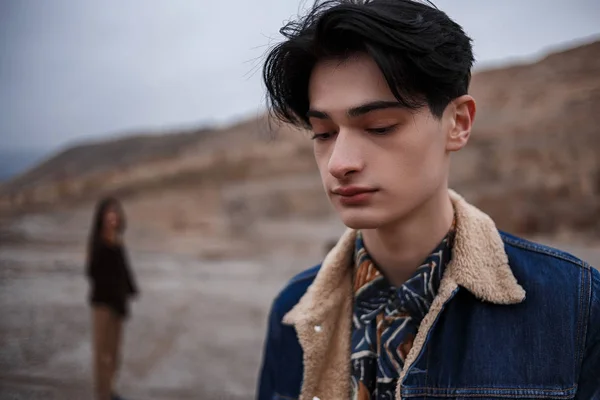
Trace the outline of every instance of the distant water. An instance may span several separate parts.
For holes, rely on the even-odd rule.
[[[21,173],[34,166],[35,164],[43,159],[47,152],[42,150],[18,149],[14,150],[10,149],[0,149],[0,182],[9,180],[11,178]]]

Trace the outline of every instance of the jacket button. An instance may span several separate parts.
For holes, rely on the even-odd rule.
[[[320,333],[322,331],[322,327],[319,325],[318,325],[314,326],[314,328],[315,332]],[[319,399],[315,397],[313,400],[319,400]]]

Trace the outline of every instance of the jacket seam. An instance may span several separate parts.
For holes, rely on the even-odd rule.
[[[583,361],[584,355],[586,349],[587,335],[589,322],[591,318],[591,312],[592,290],[592,282],[593,278],[591,269],[587,269],[587,278],[586,292],[583,301],[585,302],[582,306],[582,316],[584,323],[582,327],[581,348],[579,359],[579,364],[581,365]],[[587,298],[587,301],[584,300]]]
[[[427,350],[428,354],[427,355],[426,372],[425,383],[428,384],[429,382],[429,363],[431,355],[431,353],[428,348]],[[425,394],[425,400],[427,399],[427,394]],[[423,345],[425,346],[427,343],[427,342]],[[433,325],[432,328],[433,330]]]
[[[428,331],[421,349],[416,357],[406,371],[405,375],[400,383],[400,391],[403,386],[404,381],[408,378],[409,373],[421,359],[425,356],[426,358],[426,383],[428,378],[428,374],[429,358],[431,354],[428,348],[426,349],[431,337],[433,330],[437,324],[441,315],[447,307],[448,303],[453,300],[460,289],[460,287],[456,287],[450,294],[449,298],[443,303],[441,307],[439,312],[435,318]]]
[[[269,319],[269,332],[272,336],[267,339],[270,341],[271,351],[271,357],[275,351],[278,356],[270,361],[272,370],[271,372],[271,376],[273,380],[272,385],[273,394],[278,394],[274,389],[278,386],[277,382],[280,380],[278,376],[280,369],[279,365],[280,363],[280,359],[279,354],[281,354],[280,347],[281,349],[281,337],[282,335],[281,326],[277,326],[277,332],[273,332],[271,324],[273,321],[277,321],[276,326],[280,324],[281,319],[280,314],[276,308],[273,307],[272,314]]]
[[[581,355],[582,351],[581,344],[582,327],[581,327],[584,309],[584,305],[583,300],[584,300],[585,284],[585,271],[581,271],[580,274],[579,307],[578,319],[577,324],[577,336],[576,340],[577,348],[577,355],[576,360],[578,361],[581,359]],[[575,369],[574,376],[578,376],[577,371],[579,368],[578,362],[573,364]]]
[[[573,398],[571,394],[560,395],[544,394],[536,394],[536,399],[557,399],[555,400],[564,399],[571,399]],[[519,394],[504,394],[494,393],[492,396],[502,398],[523,399],[523,395]],[[487,394],[463,394],[461,393],[459,398],[481,398],[481,396]],[[449,398],[456,398],[457,394],[441,394],[437,393],[433,395],[436,397]],[[421,397],[421,394],[410,394],[406,395],[406,394],[402,396],[407,398],[414,397]],[[427,394],[423,395],[427,397]]]
[[[574,385],[568,388],[560,389],[551,389],[529,388],[524,389],[517,387],[512,388],[484,387],[459,387],[449,389],[453,392],[465,390],[482,391],[480,390],[501,391],[538,391],[548,393],[564,392],[576,389],[578,385]],[[405,389],[409,391],[422,390],[428,391],[434,390],[439,388],[430,387],[426,386],[427,387],[405,387]]]
[[[509,398],[522,398],[522,396],[535,393],[536,398],[553,399],[567,399],[572,397],[571,392],[577,389],[577,384],[571,387],[563,389],[539,389],[533,388],[529,389],[515,388],[497,388],[475,387],[464,387],[454,388],[449,391],[439,392],[436,388],[428,387],[406,388],[407,391],[412,393],[403,393],[403,397],[411,397],[432,395],[436,397],[480,397],[484,395],[492,394],[496,397]],[[473,391],[478,393],[462,393],[462,391]],[[424,393],[413,393],[419,390]],[[493,393],[486,393],[481,391],[488,391]],[[501,393],[503,392],[514,392],[512,393]]]
[[[560,395],[544,394],[535,394],[537,399],[554,399],[558,400],[563,399],[569,399],[573,398],[571,394]],[[509,394],[493,393],[494,397],[504,398],[521,399],[523,398],[521,394]],[[487,394],[467,394],[461,393],[459,398],[481,398],[481,396]],[[450,398],[456,398],[457,394],[443,394],[435,393],[434,395],[435,397]],[[406,394],[402,396],[408,398],[413,397],[418,397],[423,396],[420,394]],[[427,397],[427,394],[423,395]]]
[[[297,400],[297,398],[286,396],[280,394],[276,392],[273,394],[279,398],[283,399],[284,400]]]
[[[503,237],[504,242],[516,247],[541,254],[543,254],[562,260],[579,267],[584,269],[588,269],[587,264],[581,260],[573,256],[564,255],[553,250],[549,249],[544,246],[540,246],[534,245],[527,243],[521,242],[511,238],[504,236]]]

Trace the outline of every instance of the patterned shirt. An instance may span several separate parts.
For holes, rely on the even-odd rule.
[[[351,379],[353,399],[360,400],[393,400],[398,379],[406,357],[411,348],[420,323],[429,310],[432,302],[437,293],[444,269],[450,260],[455,230],[453,223],[449,232],[438,246],[417,269],[414,275],[399,287],[395,287],[383,276],[366,251],[360,231],[356,240],[354,257],[355,261],[354,300],[351,363],[352,367]]]

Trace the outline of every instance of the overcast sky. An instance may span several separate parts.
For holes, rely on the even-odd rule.
[[[298,13],[302,6],[300,0],[194,0],[102,0],[0,0],[0,149],[38,148],[50,150],[90,138],[145,130],[226,122],[259,114],[264,107],[260,68],[261,58],[269,45],[280,40],[278,30],[284,21]],[[600,37],[600,0],[496,0],[438,0],[436,4],[464,27],[474,40],[475,53],[480,65],[503,63],[513,59],[537,57],[550,48],[583,38]]]

